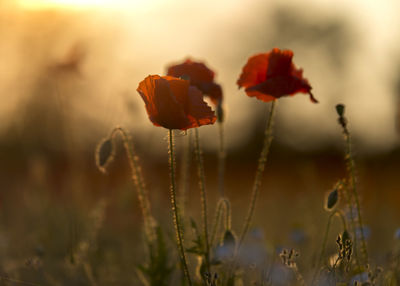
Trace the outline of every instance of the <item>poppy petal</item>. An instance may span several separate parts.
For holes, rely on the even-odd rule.
[[[210,98],[213,104],[216,105],[220,104],[222,102],[223,96],[222,89],[220,85],[215,83],[212,83],[209,91],[207,94]]]
[[[213,82],[209,83],[203,83],[200,85],[195,86],[200,89],[203,93],[205,95],[209,96],[210,99],[214,105],[218,105],[222,100],[223,98],[222,89],[220,85]]]
[[[188,93],[188,115],[189,119],[192,123],[192,127],[197,127],[202,125],[206,125],[215,123],[216,119],[215,113],[212,110],[203,99],[202,92],[197,88],[190,85]]]
[[[274,100],[277,98],[267,94],[265,94],[261,92],[255,90],[251,90],[247,89],[245,91],[248,96],[251,97],[256,97],[256,98],[265,102],[269,102]]]
[[[311,87],[307,82],[301,79],[291,76],[277,76],[268,79],[260,84],[247,88],[246,91],[256,91],[273,97],[278,98],[285,95],[293,95],[298,92],[303,93],[310,93]]]
[[[139,84],[138,92],[142,97],[145,102],[148,115],[153,124],[157,126],[162,126],[169,129],[182,129],[191,123],[185,115],[183,107],[175,97],[171,91],[168,80],[157,76],[149,76]]]
[[[155,80],[159,79],[161,77],[157,75],[150,76],[152,75],[149,75],[149,76],[139,83],[137,90],[140,95],[145,103],[146,110],[150,118],[155,116],[158,112],[155,105],[153,98],[154,98]]]
[[[311,92],[309,92],[310,100],[314,103],[319,103],[319,102],[314,96]]]
[[[197,62],[187,59],[184,63],[170,66],[167,71],[168,75],[176,77],[185,77],[185,79],[189,79],[193,85],[196,85],[203,82],[212,82],[214,78],[214,72],[207,67],[204,63]]]
[[[176,99],[183,107],[186,112],[186,107],[188,102],[188,98],[187,93],[188,93],[189,85],[190,85],[188,80],[183,80],[175,77],[169,76],[163,76],[162,78],[166,79],[168,81],[169,85],[170,88]]]
[[[298,69],[292,62],[293,54],[292,50],[281,50],[275,48],[268,53],[260,54],[250,57],[243,69],[237,83],[241,87],[245,87],[246,94],[251,97],[255,97],[263,101],[267,102],[283,96],[292,95],[299,93],[308,93],[310,96],[310,100],[314,103],[318,102],[311,92],[311,86],[307,80],[308,79],[303,78],[302,69]]]
[[[242,72],[237,82],[238,88],[252,86],[260,83],[266,80],[268,63],[269,56],[267,52],[263,54],[258,54],[249,58],[249,59],[245,66],[243,67]]]
[[[216,120],[214,113],[208,105],[203,100],[202,92],[193,86],[190,86],[188,81],[169,76],[161,77],[157,75],[150,75],[140,82],[137,90],[145,102],[147,112],[151,121],[157,126],[161,126],[170,129],[178,129],[185,130],[189,128],[198,127],[207,124],[213,124]]]
[[[267,78],[275,76],[282,76],[287,75],[291,72],[292,64],[293,52],[289,50],[284,50],[282,51],[276,48],[275,48],[270,52],[269,57],[269,59],[267,71]]]

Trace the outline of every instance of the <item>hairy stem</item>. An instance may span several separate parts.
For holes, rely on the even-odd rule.
[[[350,179],[350,185],[356,206],[358,219],[358,223],[361,235],[361,252],[363,256],[363,262],[367,264],[369,259],[368,260],[368,255],[365,237],[364,234],[363,223],[361,214],[361,210],[359,200],[359,196],[357,191],[354,159],[352,153],[350,132],[348,130],[346,126],[344,126],[344,133],[346,141],[347,148],[346,153],[346,163]],[[355,232],[355,240],[357,240],[356,234]]]
[[[317,279],[318,276],[320,271],[320,267],[324,256],[326,246],[329,232],[331,224],[333,218],[336,213],[334,212],[332,213],[331,213],[328,219],[328,222],[326,227],[322,245],[321,252],[319,258],[317,262],[316,269],[314,273],[311,285],[314,285],[315,279]]]
[[[151,210],[150,203],[143,176],[138,157],[137,157],[130,137],[124,129],[120,127],[116,127],[112,132],[110,136],[112,138],[114,138],[116,134],[120,134],[122,138],[124,146],[128,159],[132,174],[132,178],[134,183],[137,190],[138,198],[144,221],[146,235],[149,242],[153,242],[156,238],[154,227],[155,222],[151,214]]]
[[[343,130],[343,134],[345,138],[346,146],[345,159],[349,180],[349,187],[351,190],[351,192],[347,191],[350,198],[349,200],[350,208],[352,206],[354,200],[355,205],[357,212],[358,226],[360,230],[361,240],[361,252],[363,260],[362,262],[367,265],[368,263],[368,255],[362,220],[361,211],[359,200],[359,196],[357,190],[356,174],[355,169],[355,164],[352,152],[352,149],[350,132],[347,125],[347,120],[344,116],[345,107],[343,104],[339,104],[336,106],[336,110],[339,116],[338,122],[341,126]],[[357,234],[354,222],[352,208],[349,209],[351,214],[353,226],[354,236],[354,243],[355,253],[357,253]]]
[[[177,244],[180,255],[180,257],[184,274],[188,282],[189,286],[193,285],[192,284],[189,271],[185,253],[183,243],[183,237],[178,209],[176,199],[176,188],[175,169],[175,165],[174,142],[173,133],[172,129],[169,129],[168,138],[169,136],[169,147],[168,151],[169,155],[170,179],[170,190],[172,209],[174,226],[176,232]]]
[[[226,154],[225,150],[224,133],[224,123],[222,122],[218,122],[219,136],[219,142],[218,163],[218,188],[221,199],[225,196],[224,186],[225,166]]]
[[[179,204],[180,210],[181,215],[184,216],[185,210],[187,206],[187,198],[189,187],[190,180],[189,179],[190,176],[189,171],[191,160],[190,156],[191,154],[191,134],[190,130],[188,130],[184,139],[183,153],[182,158],[181,172],[182,176],[180,182]]]
[[[198,127],[195,130],[195,150],[196,158],[198,169],[199,182],[201,201],[202,210],[203,228],[203,232],[205,244],[205,261],[207,270],[210,274],[210,260],[209,255],[210,251],[208,231],[207,207],[207,199],[205,185],[205,180],[204,165],[199,140],[199,136]]]
[[[259,193],[259,190],[261,185],[262,177],[267,159],[270,147],[272,142],[273,136],[272,137],[273,122],[275,111],[276,101],[274,100],[271,104],[271,108],[269,114],[267,124],[265,131],[263,147],[258,162],[258,166],[253,186],[250,205],[248,211],[242,231],[240,237],[237,252],[239,250],[246,236],[250,226],[254,213],[255,208]]]
[[[231,213],[230,204],[228,200],[223,198],[218,201],[218,202],[216,210],[216,214],[215,217],[211,234],[210,243],[210,247],[212,248],[213,246],[217,231],[220,224],[220,220],[222,215],[224,214],[225,218],[225,223],[224,227],[226,231],[231,229]]]

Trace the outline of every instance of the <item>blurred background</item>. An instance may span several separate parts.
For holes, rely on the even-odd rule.
[[[311,233],[327,221],[322,207],[325,194],[345,172],[343,159],[344,145],[334,106],[344,102],[353,138],[359,183],[367,222],[371,229],[371,244],[391,246],[400,213],[398,206],[400,186],[398,175],[400,164],[399,134],[400,122],[400,19],[398,15],[400,4],[397,0],[376,1],[372,0],[287,0],[283,1],[241,0],[200,1],[152,0],[109,1],[105,0],[0,0],[0,215],[2,222],[0,229],[0,252],[6,256],[25,258],[39,249],[53,246],[53,252],[61,257],[72,248],[85,228],[77,217],[85,218],[100,198],[105,198],[108,203],[106,220],[110,221],[103,235],[104,243],[118,240],[111,234],[119,233],[127,244],[138,237],[134,230],[141,221],[127,163],[120,143],[116,160],[105,177],[95,168],[94,155],[95,145],[117,125],[123,126],[131,133],[139,155],[158,217],[168,217],[168,187],[166,130],[151,125],[136,89],[140,81],[150,74],[165,74],[167,65],[179,62],[188,57],[204,62],[216,72],[216,81],[223,86],[226,114],[227,169],[226,188],[236,210],[234,217],[239,227],[245,210],[261,146],[268,105],[248,96],[236,87],[236,81],[249,56],[268,51],[275,47],[294,50],[294,63],[303,70],[313,89],[313,93],[320,103],[315,105],[303,94],[279,99],[275,124],[275,137],[267,166],[255,225],[261,226],[271,244],[290,243],[290,231],[300,229]],[[216,196],[217,128],[213,126],[200,127],[205,154],[206,172],[211,204],[215,204]],[[194,206],[198,195],[194,166],[192,188],[189,199]],[[181,156],[180,148],[185,136],[177,133],[178,163]],[[58,243],[49,233],[49,229],[63,237]],[[137,261],[126,253],[126,261]],[[19,247],[10,250],[11,241]],[[320,239],[318,232],[313,239]]]

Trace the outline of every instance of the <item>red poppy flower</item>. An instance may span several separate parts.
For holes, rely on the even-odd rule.
[[[307,80],[302,75],[302,69],[297,69],[292,62],[293,52],[290,50],[284,50],[282,51],[275,47],[272,51],[262,54],[258,54],[249,58],[248,62],[243,68],[242,73],[237,82],[239,88],[244,87],[248,96],[257,98],[263,101],[268,102],[287,95],[293,95],[299,92],[302,93],[308,93],[312,102],[316,103],[318,102],[311,93],[312,88]]]
[[[170,129],[179,129],[184,130],[209,124],[213,124],[216,120],[216,116],[212,110],[203,99],[202,92],[195,87],[189,85],[189,81],[169,76],[148,75],[143,81],[139,83],[137,90],[145,102],[146,109],[150,119],[154,125],[164,127]]]
[[[177,77],[181,77],[186,78],[190,81],[191,85],[195,86],[202,91],[203,94],[209,96],[209,97],[213,104],[218,105],[222,100],[222,90],[220,85],[215,83],[214,80],[215,73],[210,69],[203,63],[193,61],[187,58],[183,63],[175,65],[168,67],[167,71],[167,75]]]

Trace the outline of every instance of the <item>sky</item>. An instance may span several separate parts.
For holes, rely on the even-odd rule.
[[[125,125],[148,137],[154,131],[146,115],[140,98],[135,91],[138,83],[149,74],[163,74],[168,64],[178,62],[188,57],[206,62],[216,73],[216,80],[223,86],[227,113],[227,137],[232,147],[245,144],[258,120],[265,120],[266,105],[246,96],[235,84],[241,69],[250,55],[271,50],[275,46],[292,49],[294,53],[294,63],[301,68],[313,87],[313,92],[321,103],[314,105],[303,95],[280,99],[277,112],[276,137],[283,143],[301,150],[325,147],[340,141],[334,106],[340,102],[346,104],[351,128],[360,149],[369,152],[387,152],[399,145],[398,123],[399,93],[395,88],[400,76],[399,21],[396,14],[400,5],[396,0],[377,1],[369,0],[337,1],[319,0],[293,1],[229,0],[214,1],[148,0],[120,1],[32,0],[19,0],[0,3],[0,59],[3,64],[0,68],[0,88],[2,95],[0,132],[14,123],[29,107],[31,98],[46,92],[53,96],[55,108],[71,120],[74,130],[80,132],[80,121],[95,122],[99,133],[108,131],[115,125]],[[77,76],[71,76],[62,71],[63,63],[74,56],[83,58]],[[204,136],[212,136],[214,130],[204,126]],[[163,130],[156,130],[157,136],[162,137]],[[79,138],[91,137],[87,134]]]

